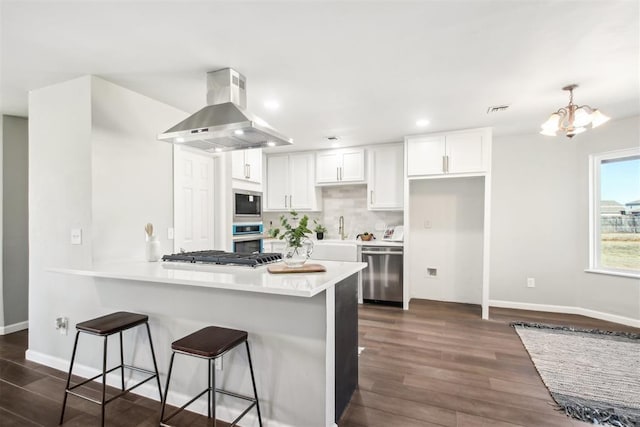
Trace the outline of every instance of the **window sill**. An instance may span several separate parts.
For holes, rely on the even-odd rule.
[[[598,269],[585,269],[584,271],[587,273],[601,274],[606,275],[633,278],[640,279],[640,273],[626,272],[610,270]]]

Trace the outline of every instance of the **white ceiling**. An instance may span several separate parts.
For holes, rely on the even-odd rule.
[[[559,89],[568,83],[579,83],[574,100],[579,104],[589,104],[616,119],[640,114],[640,3],[636,0],[575,1],[353,1],[331,2],[307,1],[208,2],[202,1],[88,1],[80,2],[0,0],[1,86],[1,113],[28,116],[28,91],[90,73],[191,113],[205,105],[206,72],[232,66],[247,77],[248,109],[294,140],[296,148],[329,147],[322,137],[338,135],[345,146],[400,141],[404,135],[492,125],[496,134],[534,133],[553,110],[568,104],[567,94]],[[487,106],[510,104],[507,112],[486,115]],[[265,108],[264,101],[277,98],[281,106],[277,112]],[[431,120],[427,128],[417,128],[414,122],[421,117]]]

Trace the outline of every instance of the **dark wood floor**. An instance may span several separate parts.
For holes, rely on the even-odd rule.
[[[360,311],[360,345],[366,347],[360,357],[360,384],[340,423],[340,427],[417,426],[511,427],[518,426],[587,426],[555,410],[553,403],[519,339],[508,323],[514,320],[522,320],[635,332],[640,330],[580,316],[492,308],[490,321],[480,321],[480,307],[470,305],[413,300],[409,311],[377,306],[361,306]],[[65,373],[24,360],[27,343],[27,331],[0,336],[0,426],[53,426],[57,424],[64,385]],[[107,407],[107,424],[115,426],[157,427],[159,403],[132,394],[115,401]],[[70,398],[65,426],[99,426],[99,411],[97,406],[76,398]],[[206,425],[206,418],[186,412],[175,424],[193,426]]]

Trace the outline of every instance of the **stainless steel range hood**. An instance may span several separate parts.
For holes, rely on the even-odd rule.
[[[293,140],[281,134],[261,119],[246,111],[246,81],[245,76],[230,68],[207,73],[207,106],[158,136],[159,140],[191,147],[211,152],[230,151],[251,148],[269,147],[292,144]]]

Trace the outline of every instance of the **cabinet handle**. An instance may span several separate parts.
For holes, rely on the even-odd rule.
[[[339,171],[339,167],[337,167],[336,170],[336,181],[339,181],[340,179]]]
[[[285,195],[284,198],[284,202],[285,206],[283,207],[287,208],[287,195]]]
[[[343,171],[341,166],[339,169],[339,173],[340,177],[339,180],[342,181],[343,179]]]
[[[289,198],[289,205],[292,209],[293,206],[292,201],[292,195],[290,195]]]
[[[445,173],[446,171],[446,156],[443,155],[442,158],[442,172]]]
[[[448,155],[444,156],[446,157],[446,171],[448,174],[449,170],[449,157]]]
[[[373,205],[374,203],[374,192],[372,189],[370,192],[370,204]]]

